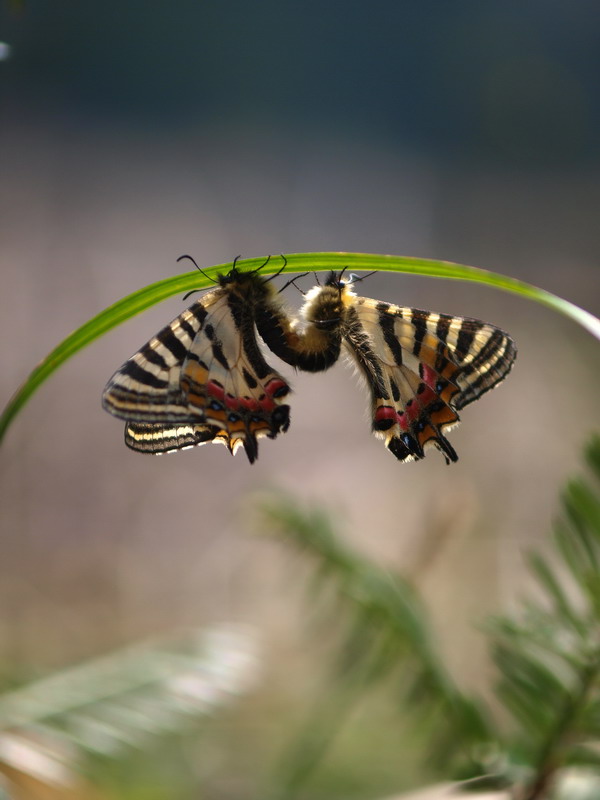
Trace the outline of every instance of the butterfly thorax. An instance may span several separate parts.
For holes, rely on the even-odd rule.
[[[313,327],[320,331],[334,331],[340,329],[344,318],[345,306],[344,299],[348,288],[344,285],[339,285],[328,285],[315,287],[308,292],[302,312],[303,317],[309,328]]]

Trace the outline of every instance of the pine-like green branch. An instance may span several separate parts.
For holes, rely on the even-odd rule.
[[[22,773],[34,768],[41,757],[66,776],[77,773],[88,754],[113,758],[122,757],[131,747],[146,748],[153,737],[186,731],[191,720],[210,714],[253,685],[257,679],[258,659],[255,641],[244,631],[232,625],[190,631],[187,635],[165,641],[134,645],[54,674],[0,696],[0,774],[3,764]]]
[[[316,574],[310,593],[312,600],[321,595],[327,602],[333,629],[337,631],[337,663],[334,675],[280,771],[281,797],[291,798],[323,757],[328,743],[334,737],[355,700],[386,678],[395,675],[403,689],[404,700],[423,721],[427,717],[436,722],[432,727],[432,750],[436,749],[439,765],[459,762],[469,774],[477,774],[479,752],[488,751],[494,744],[494,735],[489,725],[486,710],[480,702],[466,696],[450,676],[432,639],[426,613],[419,597],[409,581],[378,566],[356,553],[336,535],[329,516],[320,509],[304,511],[288,498],[279,498],[262,505],[267,529],[276,532],[307,555],[315,566]]]
[[[436,750],[436,767],[460,766],[462,773],[478,779],[471,786],[490,785],[511,787],[514,800],[546,800],[551,790],[559,791],[554,800],[571,800],[559,787],[568,785],[565,769],[571,765],[598,771],[600,761],[600,437],[594,437],[586,452],[593,479],[570,480],[563,495],[563,514],[555,534],[553,550],[545,557],[533,553],[529,564],[540,590],[535,600],[528,600],[519,615],[497,617],[489,623],[493,657],[499,673],[497,696],[514,718],[512,730],[492,718],[479,701],[464,694],[449,676],[433,640],[420,599],[408,581],[369,562],[338,538],[328,515],[320,509],[305,511],[284,497],[263,505],[268,527],[310,557],[315,573],[310,599],[321,598],[335,622],[338,668],[279,774],[280,797],[292,798],[315,768],[355,699],[386,676],[397,676],[403,685],[411,684],[403,699],[420,721],[435,713],[436,726],[431,737],[444,741],[444,748]]]
[[[598,765],[598,756],[590,746],[600,742],[600,437],[595,436],[587,448],[586,457],[592,473],[592,482],[579,478],[569,482],[563,496],[563,517],[556,530],[552,563],[536,554],[530,558],[530,565],[542,591],[542,599],[529,602],[521,623],[506,617],[496,620],[491,627],[494,643],[494,657],[502,675],[497,692],[520,725],[510,746],[515,763],[527,764],[527,777],[516,789],[518,800],[540,800],[545,797],[565,766],[574,763],[590,767]]]

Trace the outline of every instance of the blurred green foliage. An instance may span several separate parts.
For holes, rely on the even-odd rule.
[[[276,706],[230,703],[253,684],[254,657],[243,636],[223,630],[194,633],[179,640],[133,647],[0,695],[0,762],[7,777],[40,781],[40,764],[65,786],[39,798],[71,799],[70,779],[85,775],[85,786],[97,786],[89,797],[121,800],[191,800],[206,789],[213,796],[233,799],[254,796],[271,800],[355,798],[384,794],[437,778],[460,780],[464,789],[506,789],[521,800],[573,800],[573,771],[585,798],[598,789],[600,728],[600,436],[593,437],[585,451],[589,477],[572,478],[562,494],[562,511],[547,553],[528,556],[533,590],[518,612],[490,619],[485,627],[497,673],[494,704],[468,693],[448,671],[430,627],[424,605],[410,581],[357,554],[337,533],[331,515],[322,509],[302,508],[289,497],[272,496],[260,506],[267,528],[310,563],[309,597],[328,639],[332,666],[326,685],[314,694],[302,724]],[[229,778],[223,776],[223,753],[232,748],[239,774]],[[254,718],[272,715],[262,738]],[[31,790],[19,795],[17,782],[16,800],[38,798]]]
[[[409,580],[385,570],[352,551],[335,533],[332,519],[322,509],[303,510],[288,498],[275,499],[263,505],[268,525],[312,560],[315,578],[310,591],[311,603],[326,598],[330,634],[338,641],[335,669],[299,736],[281,761],[274,798],[293,798],[302,794],[302,789],[320,763],[354,703],[383,682],[394,691],[398,713],[406,719],[407,712],[426,744],[420,756],[439,774],[469,779],[470,788],[508,787],[524,800],[542,800],[556,783],[560,797],[560,779],[566,767],[575,765],[595,770],[600,766],[600,489],[600,437],[593,437],[584,454],[592,477],[570,480],[562,496],[563,512],[554,532],[553,546],[548,556],[532,553],[528,562],[537,587],[519,613],[493,618],[486,627],[499,679],[495,688],[500,708],[511,713],[513,722],[506,726],[500,713],[479,698],[467,696],[448,673],[431,633],[427,615]]]

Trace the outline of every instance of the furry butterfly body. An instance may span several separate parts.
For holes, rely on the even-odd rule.
[[[389,450],[401,461],[424,458],[426,448],[433,446],[440,450],[448,463],[456,461],[458,456],[444,433],[459,422],[458,411],[498,384],[509,372],[516,356],[516,347],[509,335],[495,326],[478,320],[401,307],[354,295],[352,280],[344,280],[341,274],[331,273],[323,286],[316,286],[307,295],[301,312],[305,325],[303,330],[280,319],[269,319],[269,330],[263,334],[272,350],[285,361],[301,369],[315,371],[329,368],[337,360],[341,347],[358,367],[370,387],[372,426],[375,435],[384,439]]]
[[[255,315],[259,309],[273,307],[272,315],[278,314],[276,293],[267,279],[254,272],[242,272],[234,267],[228,274],[219,276],[217,288],[207,293],[151,339],[112,376],[103,392],[103,407],[113,415],[126,421],[125,442],[131,448],[140,452],[159,454],[211,442],[223,442],[234,454],[239,447],[243,447],[251,464],[258,455],[257,439],[264,436],[274,438],[289,428],[289,406],[281,402],[291,389],[284,378],[267,364],[259,348],[255,331]]]

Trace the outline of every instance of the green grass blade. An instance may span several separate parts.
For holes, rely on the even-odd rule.
[[[197,273],[188,273],[159,281],[129,295],[110,306],[71,333],[36,366],[25,381],[16,391],[0,416],[0,442],[13,419],[35,391],[57,368],[87,345],[121,323],[174,294],[194,288],[203,289],[212,285],[209,279]],[[205,270],[209,275],[219,271],[218,267],[216,270]]]
[[[386,271],[480,283],[530,299],[569,317],[600,339],[600,320],[574,304],[551,293],[519,280],[483,269],[444,261],[401,256],[336,252],[293,254],[286,256],[287,262],[284,272],[298,272],[348,269],[352,271]],[[10,400],[0,417],[0,442],[12,420],[39,386],[63,363],[78,351],[112,328],[156,303],[173,295],[195,289],[201,289],[212,285],[209,277],[230,270],[232,262],[206,269],[204,274],[194,271],[160,281],[133,293],[107,308],[69,335],[36,367]],[[256,269],[264,264],[265,258],[237,260],[237,266],[242,270]],[[280,265],[279,258],[273,258],[263,271],[265,275],[277,271]]]

